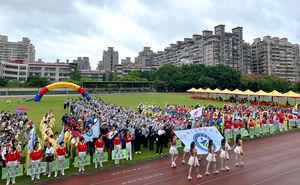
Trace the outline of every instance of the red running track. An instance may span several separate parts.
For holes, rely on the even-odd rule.
[[[200,185],[204,184],[211,185],[233,185],[237,184],[242,185],[300,185],[300,131],[292,133],[276,136],[266,138],[248,142],[245,142],[245,165],[242,167],[234,167],[234,155],[232,150],[230,153],[230,164],[231,170],[228,172],[221,172],[215,175],[204,176],[200,179],[196,179],[196,175],[193,171],[193,180],[189,181],[187,179],[189,166],[180,164],[182,158],[179,158],[177,162],[177,166],[174,170],[170,166],[170,158],[164,159],[159,159],[135,165],[127,166],[103,171],[98,173],[74,176],[64,179],[59,179],[59,181],[50,181],[43,184],[60,185],[62,184],[67,185],[140,185],[153,185],[157,184],[164,185],[180,185],[184,184],[195,185]],[[205,172],[206,164],[205,156],[201,161],[200,171],[203,176]]]

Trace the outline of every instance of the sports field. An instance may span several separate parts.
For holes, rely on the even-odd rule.
[[[45,113],[51,109],[54,113],[56,121],[54,128],[54,132],[55,131],[61,132],[61,117],[68,111],[63,109],[63,102],[68,98],[78,98],[82,95],[62,96],[47,96],[47,95],[42,98],[41,102],[25,102],[32,97],[0,97],[0,111],[10,112],[14,113],[17,107],[26,107],[30,109],[27,112],[30,120],[32,120],[35,124],[39,125],[42,117]],[[189,98],[193,95],[188,94],[170,93],[152,93],[146,94],[138,93],[136,94],[105,94],[93,95],[102,99],[107,102],[124,106],[130,108],[136,109],[139,103],[148,104],[153,104],[162,106],[166,106],[168,104],[184,105],[188,106],[200,104],[203,105],[207,105],[212,104],[217,106],[221,106],[224,104],[221,102],[216,102],[201,100],[196,100]],[[142,149],[142,155],[133,155],[133,161],[122,161],[128,164],[129,163],[135,163],[139,161],[144,161],[155,158],[155,153],[146,149]],[[29,176],[24,175],[16,178],[18,184],[33,184],[30,180]],[[72,167],[66,171],[66,176],[76,174],[77,168]],[[104,163],[104,170],[114,166],[113,161],[108,162]],[[92,172],[96,172],[93,165],[86,166],[86,170]],[[42,177],[41,182],[49,179],[43,176]],[[0,180],[0,184],[5,184],[5,180]],[[167,149],[163,149],[166,156],[168,153]],[[11,103],[7,104],[7,100],[11,100]],[[20,138],[21,141],[24,138]],[[54,179],[53,177],[50,179]]]
[[[191,99],[192,94],[178,93],[138,93],[134,94],[100,94],[95,96],[102,99],[107,102],[124,106],[130,108],[136,109],[139,103],[148,104],[152,104],[159,105],[164,107],[168,104],[184,105],[188,106],[200,104],[201,105],[214,105],[219,107],[224,105],[222,102],[199,100]],[[30,108],[27,112],[31,121],[32,119],[35,124],[39,124],[41,119],[44,114],[51,109],[54,113],[56,121],[54,128],[54,130],[60,133],[61,129],[61,117],[68,111],[63,109],[63,102],[68,98],[78,98],[82,95],[62,96],[47,96],[46,94],[40,102],[26,102],[27,98],[28,99],[32,97],[0,97],[0,111],[11,112],[11,113],[15,112],[16,108],[22,106]],[[140,161],[145,161],[155,158],[155,153],[146,149],[142,149],[142,154],[138,155],[134,154],[133,161],[121,161],[127,164],[131,164]],[[18,184],[33,184],[30,180],[29,176],[24,175],[16,179]],[[74,168],[72,164],[70,169],[66,171],[66,176],[75,175],[77,171],[77,168]],[[114,167],[113,160],[108,162],[104,163],[104,171],[106,172],[108,168]],[[93,165],[86,166],[86,171],[92,172],[96,172]],[[43,176],[39,182],[44,182],[50,179]],[[168,149],[164,149],[165,156],[169,155],[168,154]],[[0,184],[4,184],[6,182],[4,180],[0,180]],[[7,103],[7,99],[11,101],[11,103]],[[52,181],[55,178],[51,177]]]

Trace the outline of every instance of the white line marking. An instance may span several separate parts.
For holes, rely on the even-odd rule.
[[[171,167],[168,166],[166,167],[158,168],[151,170],[139,173],[140,174],[129,174],[125,176],[119,177],[118,177],[104,181],[92,183],[88,185],[96,185],[103,184],[105,183],[114,181],[119,180],[125,178],[127,178],[133,176],[145,174],[157,171],[158,170],[167,169]],[[184,170],[186,170],[185,168]]]
[[[255,169],[258,168],[266,166],[270,164],[276,163],[283,160],[296,156],[297,155],[293,155],[291,156],[283,157],[278,159],[274,162],[272,161],[262,164],[258,166],[253,167],[248,169],[246,169],[236,172],[226,175],[225,175],[221,177],[210,180],[199,184],[198,185],[206,184],[212,182],[222,179],[226,178],[230,176],[242,173],[246,171],[250,171]]]
[[[242,170],[237,172],[232,173],[221,177],[210,180],[199,184],[197,185],[205,184],[221,179],[223,179],[233,175],[239,174],[245,171],[248,171],[258,168],[269,165],[270,164],[274,163],[273,160],[272,162],[268,162],[261,165],[257,166],[247,169]],[[188,174],[181,174],[179,175],[178,175],[166,178],[156,181],[150,182],[151,183],[147,183],[144,185],[156,184],[166,180],[172,179],[178,177],[186,175],[185,176]],[[290,158],[295,156],[299,156],[297,155],[291,155],[293,156],[284,157],[277,159],[276,162],[282,161],[282,160]]]
[[[256,185],[261,184],[270,180],[272,180],[284,175],[288,174],[292,172],[296,171],[300,169],[300,167],[293,169],[279,174],[265,179],[257,182],[251,185]]]

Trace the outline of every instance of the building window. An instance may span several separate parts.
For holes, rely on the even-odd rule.
[[[56,68],[50,67],[45,67],[45,71],[56,71]]]

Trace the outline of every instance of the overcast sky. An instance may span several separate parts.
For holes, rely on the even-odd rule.
[[[200,33],[205,29],[212,30],[217,24],[226,24],[226,31],[241,25],[244,29],[244,40],[251,43],[254,38],[266,35],[286,37],[293,43],[300,43],[300,1],[290,0],[175,0],[0,0],[0,34],[8,36],[11,41],[21,40],[22,37],[29,37],[36,48],[36,59],[41,57],[44,61],[53,62],[57,59],[63,60],[74,59],[78,56],[89,56],[92,68],[96,68],[98,61],[102,59],[102,52],[109,46],[113,46],[119,53],[120,59],[129,56],[133,59],[144,46],[149,46],[155,51],[162,50],[170,44],[196,33]]]

